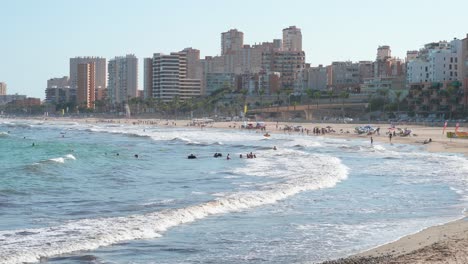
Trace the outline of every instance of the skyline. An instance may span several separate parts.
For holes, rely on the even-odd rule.
[[[0,28],[0,33],[4,39],[0,45],[0,82],[7,82],[9,94],[19,93],[43,99],[47,79],[69,75],[69,59],[78,56],[100,56],[109,59],[134,53],[139,59],[139,89],[143,90],[143,59],[159,52],[168,53],[190,47],[201,50],[201,57],[219,55],[221,51],[220,43],[221,33],[235,28],[244,33],[244,44],[254,44],[282,37],[282,29],[294,25],[301,29],[303,38],[303,49],[306,53],[306,62],[313,66],[329,64],[333,61],[345,61],[374,60],[379,45],[389,45],[392,50],[392,55],[404,59],[407,50],[417,50],[429,42],[465,37],[468,32],[468,28],[463,28],[463,9],[468,9],[468,3],[461,1],[451,1],[451,8],[442,12],[437,6],[429,7],[427,2],[417,1],[409,3],[399,0],[387,7],[381,4],[363,0],[350,3],[336,0],[314,5],[305,1],[291,1],[286,5],[278,1],[268,1],[269,5],[263,6],[266,1],[256,2],[239,1],[220,4],[212,0],[196,3],[189,1],[179,1],[175,3],[156,3],[149,1],[128,2],[122,1],[100,1],[96,3],[88,0],[79,3],[50,0],[38,2],[26,0],[2,3],[9,26]],[[432,19],[441,15],[448,20]]]

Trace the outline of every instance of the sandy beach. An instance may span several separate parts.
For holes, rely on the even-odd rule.
[[[336,132],[320,134],[320,136],[367,140],[370,142],[371,137],[377,142],[420,145],[425,147],[427,151],[434,152],[459,153],[463,154],[468,157],[468,139],[452,138],[448,138],[442,133],[443,127],[412,126],[406,125],[396,125],[396,127],[402,129],[407,128],[412,130],[411,136],[402,137],[398,136],[392,137],[391,142],[386,132],[388,131],[389,125],[368,124],[375,128],[381,127],[380,134],[376,134],[368,135],[355,133],[355,128],[364,125],[360,124],[314,123],[314,122],[307,123],[278,122],[264,122],[266,129],[265,131],[271,134],[280,133],[287,133],[292,136],[297,135],[307,135],[313,136],[312,130],[316,127],[323,128],[329,127]],[[59,118],[58,119],[50,118],[47,120],[56,120],[93,123],[106,122],[133,124],[144,124],[169,127],[182,126],[186,127],[193,121],[189,120],[172,120],[150,119],[107,119],[91,118],[81,119]],[[244,122],[239,121],[235,122],[215,122],[207,124],[203,129],[215,128],[226,129],[239,129]],[[286,132],[282,129],[286,126],[296,126],[297,124],[305,130],[301,131],[288,131]],[[447,127],[445,133],[450,132],[454,132],[455,127]],[[259,130],[251,129],[257,133],[266,133]],[[430,144],[424,144],[424,141],[431,139]],[[468,128],[461,128],[460,131],[468,131]],[[201,129],[201,127],[194,126],[195,129]],[[256,122],[249,122],[255,125]],[[310,131],[308,135],[306,129]]]
[[[328,264],[337,263],[468,263],[468,217],[442,225],[430,227],[417,233],[406,236],[398,240],[344,259],[327,261]],[[293,136],[314,136],[312,130],[316,127],[324,128],[329,127],[336,132],[321,134],[319,136],[366,140],[371,144],[370,137],[376,142],[390,143],[390,139],[386,133],[389,125],[375,125],[374,127],[381,127],[380,134],[367,135],[354,133],[354,128],[361,125],[353,124],[302,123],[265,122],[266,130],[262,131],[251,129],[252,133],[269,133],[272,137],[276,133],[287,133]],[[397,144],[411,144],[423,146],[430,152],[460,153],[468,157],[468,139],[450,139],[443,135],[441,127],[408,126],[413,135],[404,137],[396,136],[391,139],[391,143]],[[93,123],[105,122],[135,124],[140,124],[171,127],[189,126],[191,121],[187,120],[128,119],[92,119],[48,118],[48,121],[54,120]],[[212,128],[225,129],[239,129],[243,122],[218,122],[210,123],[203,127],[199,126],[191,126],[195,129],[208,129]],[[286,126],[298,125],[302,126],[303,130],[292,132],[282,130]],[[445,132],[453,132],[455,128],[449,127]],[[423,144],[427,139],[432,140],[429,144]]]

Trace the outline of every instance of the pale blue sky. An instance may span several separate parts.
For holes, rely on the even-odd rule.
[[[140,89],[142,89],[143,57],[150,57],[152,53],[178,51],[188,47],[200,49],[202,56],[220,54],[220,33],[235,27],[244,32],[244,43],[249,44],[281,38],[283,28],[294,25],[302,29],[303,47],[306,53],[306,61],[312,65],[325,64],[340,60],[374,60],[378,45],[390,45],[393,55],[404,58],[406,50],[418,49],[427,42],[465,37],[468,32],[468,0],[443,1],[397,0],[388,1],[368,0],[288,0],[169,0],[165,1],[151,0],[0,0],[0,80],[8,84],[8,93],[17,93],[43,98],[47,79],[69,75],[69,58],[77,56],[101,56],[108,59],[130,53],[136,54],[140,61]]]

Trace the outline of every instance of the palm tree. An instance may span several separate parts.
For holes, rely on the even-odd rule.
[[[291,104],[291,100],[290,95],[291,97],[292,91],[291,90],[287,90],[286,93],[286,94],[288,98],[288,109]]]
[[[383,98],[384,96],[384,104],[382,106],[382,112],[385,113],[385,109],[389,94],[389,90],[387,89],[383,89],[379,91],[379,93]]]
[[[451,84],[447,87],[447,89],[449,100],[448,99],[449,105],[449,120],[453,119],[452,118],[453,106],[456,105],[457,99],[457,97],[453,95],[456,95],[458,89],[459,88]]]
[[[178,112],[180,104],[180,98],[177,94],[176,97],[175,95],[170,103],[171,111],[172,112],[174,112],[175,116],[175,120],[177,120]]]
[[[329,101],[332,102],[332,99],[334,95],[334,90],[332,89],[327,92],[327,93],[329,97]]]
[[[397,111],[399,114],[400,110],[400,100],[402,93],[402,91],[397,91],[395,92],[397,107]]]
[[[319,100],[321,96],[321,92],[318,91],[313,93],[313,96],[316,100],[316,104],[318,110],[319,107]]]
[[[342,91],[339,96],[342,100],[342,113],[344,119],[344,103],[345,99],[349,97],[349,93],[345,91]]]
[[[263,95],[265,94],[265,90],[264,89],[260,89],[259,91],[260,99],[260,107],[263,107]]]
[[[309,89],[306,89],[306,93],[308,98],[308,104],[309,102],[308,107],[309,110],[310,108],[310,101],[312,100],[310,100],[313,96],[314,94],[312,89],[311,88],[307,88]]]

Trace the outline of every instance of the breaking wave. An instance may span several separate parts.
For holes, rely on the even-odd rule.
[[[265,155],[256,159],[246,160],[246,167],[234,169],[234,173],[257,177],[271,177],[274,183],[258,184],[254,190],[229,193],[207,202],[178,209],[169,209],[151,213],[121,217],[86,219],[68,222],[61,225],[42,228],[4,231],[0,231],[0,256],[4,256],[2,262],[7,263],[36,262],[45,257],[49,257],[81,250],[90,250],[128,240],[155,238],[160,237],[167,229],[215,215],[237,212],[275,203],[302,192],[332,187],[347,177],[348,170],[338,158],[321,155],[314,155],[299,151],[285,149],[276,151],[274,155]],[[67,155],[61,159],[73,159]]]

